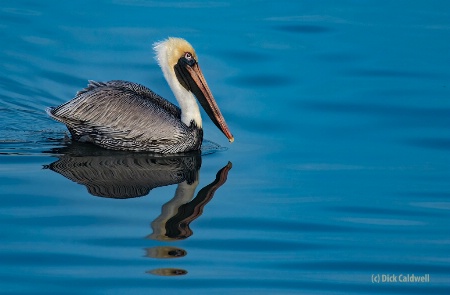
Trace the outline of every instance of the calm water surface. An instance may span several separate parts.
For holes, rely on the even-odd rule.
[[[0,155],[0,291],[6,294],[227,294],[448,294],[450,283],[450,6],[446,1],[339,1],[219,1],[199,2],[120,0],[112,1],[4,1],[0,9]],[[152,43],[168,36],[184,37],[194,45],[200,58],[201,67],[236,140],[231,145],[203,113],[206,142],[203,154],[164,158],[144,154],[114,153],[66,141],[66,127],[46,117],[45,108],[67,101],[90,80],[122,79],[145,84],[161,95],[175,101],[153,57]],[[401,275],[426,276],[427,283],[399,282]],[[388,276],[397,282],[382,282]]]

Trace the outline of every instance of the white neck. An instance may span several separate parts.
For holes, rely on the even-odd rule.
[[[166,42],[163,41],[155,44],[154,48],[157,54],[156,58],[163,72],[164,76],[176,98],[181,109],[181,121],[188,126],[189,126],[193,120],[200,129],[202,126],[202,120],[200,115],[200,111],[196,99],[192,93],[184,88],[179,82],[176,76],[173,66],[169,64],[168,55],[168,50]]]
[[[178,81],[174,74],[173,76],[171,76],[176,78],[170,80],[166,78],[176,98],[181,109],[181,121],[188,126],[189,126],[193,120],[200,129],[202,126],[202,121],[198,104],[195,98],[191,91],[186,90]]]

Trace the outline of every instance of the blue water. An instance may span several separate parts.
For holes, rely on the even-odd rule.
[[[4,1],[0,9],[0,236],[0,293],[15,294],[324,294],[449,294],[450,279],[450,4],[445,1],[218,1],[200,2],[118,0],[114,1]],[[91,79],[101,81],[121,79],[144,84],[171,101],[176,102],[153,57],[152,44],[169,36],[185,37],[196,48],[202,70],[236,140],[231,145],[203,112],[206,145],[202,155],[191,158],[162,159],[149,156],[109,152],[69,143],[65,127],[47,117],[44,109],[67,101]],[[182,184],[155,185],[155,179],[165,178],[173,167]],[[429,283],[399,282],[399,276],[428,275]],[[184,183],[198,184],[193,194],[177,196],[177,190]],[[382,282],[389,275],[398,282]]]

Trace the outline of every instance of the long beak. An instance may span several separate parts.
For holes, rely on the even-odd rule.
[[[229,129],[221,112],[208,86],[200,68],[196,62],[189,64],[184,62],[176,64],[176,71],[177,75],[181,74],[182,78],[180,82],[183,82],[187,84],[182,86],[188,86],[190,91],[195,95],[202,106],[210,118],[213,122],[223,133],[227,137],[230,142],[234,142],[234,138]]]

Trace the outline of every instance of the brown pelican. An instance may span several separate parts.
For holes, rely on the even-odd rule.
[[[230,142],[235,141],[219,109],[200,69],[197,56],[193,48],[186,40],[179,38],[169,38],[154,44],[157,60],[169,85],[181,107],[174,105],[144,86],[135,83],[118,80],[103,82],[90,81],[87,87],[76,94],[75,98],[57,107],[47,109],[47,113],[54,119],[65,124],[70,132],[74,140],[93,143],[104,148],[118,150],[147,151],[161,153],[175,153],[191,151],[200,149],[203,137],[202,122],[199,108],[194,95],[198,100],[216,126],[223,132]]]

